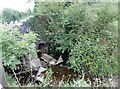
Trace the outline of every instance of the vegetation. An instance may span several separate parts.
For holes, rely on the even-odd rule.
[[[65,52],[66,49],[69,53],[69,57],[66,64],[65,65],[76,71],[80,73],[85,72],[83,73],[88,74],[93,78],[99,78],[103,79],[107,77],[111,74],[117,74],[118,72],[118,62],[117,57],[118,51],[117,53],[118,45],[117,41],[118,39],[118,19],[119,17],[117,11],[118,7],[117,7],[116,3],[92,3],[85,2],[81,3],[67,2],[52,2],[54,3],[46,2],[41,2],[37,1],[34,8],[34,17],[30,18],[26,23],[28,23],[31,27],[32,31],[26,34],[20,34],[19,30],[15,28],[11,29],[0,29],[0,41],[0,45],[2,45],[2,47],[3,61],[5,66],[10,66],[13,70],[18,63],[19,65],[19,57],[20,57],[24,55],[29,58],[28,59],[32,60],[33,59],[37,59],[36,51],[35,47],[35,43],[37,39],[40,39],[45,42],[48,46],[50,55],[56,55],[58,51],[59,52]],[[2,17],[3,21],[5,21],[9,23],[12,19],[12,21],[18,20],[21,18],[21,14],[18,12],[11,10],[5,9],[3,12]],[[91,86],[90,82],[89,85],[83,78],[75,81],[69,82],[71,83],[61,81],[58,86],[61,87],[89,87]],[[40,83],[39,87],[46,87],[50,85],[51,71],[50,69],[46,74],[46,78],[43,83]],[[28,10],[29,16],[33,13]],[[10,79],[8,76],[8,80]]]
[[[36,54],[35,44],[34,43],[37,38],[36,39],[36,34],[35,34],[32,32],[31,32],[27,34],[22,35],[18,30],[19,29],[0,29],[0,36],[1,40],[0,41],[0,45],[2,45],[2,53],[3,61],[5,66],[8,66],[13,69],[17,66],[16,65],[20,63],[19,57],[23,56],[24,54],[27,58],[28,57],[29,60],[35,59],[37,57]]]
[[[50,2],[43,3],[37,2],[34,11],[35,15],[36,16],[29,21],[31,23],[35,23],[32,28],[34,28],[33,30],[37,32],[40,36],[40,39],[43,39],[49,45],[51,49],[50,51],[55,54],[56,50],[62,51],[69,50],[70,54],[69,59],[67,64],[69,64],[71,68],[80,72],[83,70],[86,71],[95,77],[104,77],[111,73],[117,73],[117,68],[118,64],[117,59],[117,34],[118,24],[117,26],[118,21],[117,19],[118,17],[116,4],[114,3],[99,3],[97,6],[93,4],[89,6],[89,5],[82,3],[48,3]],[[41,18],[45,25],[43,27],[42,25],[43,23],[41,23]],[[43,35],[44,32],[44,37]]]
[[[73,82],[67,83],[69,82],[65,82],[62,80],[60,81],[58,87],[91,87],[91,83],[89,81],[89,85],[84,79],[84,76],[82,79],[74,80]],[[23,87],[50,87],[51,79],[52,72],[51,69],[47,69],[49,70],[46,72],[46,77],[42,83],[39,83],[39,85],[34,85],[30,83],[26,86]],[[7,79],[8,83],[11,88],[14,87],[18,87],[17,82],[9,76],[7,76]],[[11,82],[12,80],[12,84]]]
[[[20,12],[9,8],[5,8],[2,12],[1,16],[2,20],[2,22],[5,22],[10,23],[12,20],[13,22],[17,20],[18,21],[21,19],[25,18],[27,16],[32,14],[30,10],[29,10],[26,12]]]

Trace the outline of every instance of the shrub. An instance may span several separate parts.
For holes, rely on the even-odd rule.
[[[94,5],[89,6],[89,5],[84,4],[80,3],[71,3],[67,6],[66,3],[42,3],[38,2],[35,7],[35,16],[39,16],[38,17],[42,15],[47,16],[50,20],[47,29],[43,30],[45,34],[44,34],[46,38],[46,43],[50,44],[50,49],[54,51],[58,50],[62,51],[66,50],[66,49],[70,51],[70,56],[68,62],[69,65],[75,70],[81,71],[82,70],[86,70],[92,74],[92,75],[101,77],[106,76],[111,73],[115,73],[117,71],[117,67],[118,63],[117,60],[117,29],[118,27],[117,22],[118,24],[117,17],[118,19],[117,12],[117,7],[112,3],[100,3],[94,6]],[[38,26],[37,23],[36,26]],[[40,29],[40,24],[39,27]]]
[[[100,77],[106,76],[111,73],[116,73],[118,69],[117,68],[118,64],[117,60],[117,56],[113,54],[117,54],[117,36],[114,36],[114,32],[118,31],[117,30],[117,26],[116,28],[113,24],[113,22],[117,20],[116,18],[117,16],[117,12],[114,11],[116,10],[111,10],[111,7],[109,6],[102,6],[104,7],[99,7],[99,9],[94,9],[94,11],[90,10],[93,12],[91,13],[87,12],[83,12],[85,17],[81,17],[84,19],[81,21],[81,18],[74,18],[75,17],[80,16],[81,11],[78,15],[77,13],[80,11],[74,12],[74,14],[76,13],[76,15],[70,17],[75,19],[74,20],[76,23],[71,27],[74,28],[75,28],[76,33],[74,31],[74,29],[73,28],[72,31],[71,36],[72,34],[76,34],[75,37],[76,41],[77,40],[75,44],[71,50],[70,57],[68,63],[72,64],[71,65],[71,68],[73,68],[76,70],[86,70],[87,68],[87,72],[91,72],[89,73],[95,76]],[[73,13],[73,12],[69,12],[69,13]],[[91,15],[92,13],[92,17],[90,17]],[[80,24],[81,23],[83,24]]]
[[[32,32],[30,32],[27,34],[22,35],[18,30],[19,29],[2,29],[1,27],[0,32],[0,36],[1,40],[0,41],[0,45],[2,45],[2,55],[4,64],[6,67],[6,65],[12,68],[15,68],[16,65],[20,63],[19,57],[24,55],[30,58],[27,59],[32,59],[37,58],[36,54],[35,43],[34,43],[37,38],[37,35]]]

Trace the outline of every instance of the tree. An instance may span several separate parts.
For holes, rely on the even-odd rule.
[[[12,21],[19,20],[21,17],[21,13],[20,12],[9,8],[5,8],[2,12],[2,22],[5,22],[10,23]]]

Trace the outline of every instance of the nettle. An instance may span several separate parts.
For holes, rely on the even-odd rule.
[[[0,32],[0,36],[1,40],[0,41],[0,45],[2,45],[2,58],[5,66],[9,66],[10,68],[14,69],[16,65],[20,63],[19,57],[20,57],[24,55],[28,57],[29,60],[30,58],[30,60],[35,58],[37,57],[36,52],[35,46],[35,42],[37,38],[37,35],[32,32],[30,32],[26,34],[22,35],[23,34],[20,34],[19,30],[14,28],[12,29],[2,29],[1,27]]]

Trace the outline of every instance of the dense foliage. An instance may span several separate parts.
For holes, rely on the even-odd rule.
[[[6,22],[10,23],[12,21],[19,20],[21,17],[21,13],[18,11],[12,9],[6,8],[2,11],[2,19],[5,23]]]
[[[51,51],[55,52],[57,50],[63,51],[67,49],[70,53],[68,64],[75,70],[79,71],[83,70],[86,71],[95,76],[105,76],[111,73],[116,73],[117,71],[117,64],[118,66],[117,59],[117,29],[118,27],[117,22],[118,24],[117,17],[117,5],[113,3],[101,3],[97,5],[92,5],[90,6],[86,4],[82,3],[67,3],[69,2],[63,3],[44,3],[36,2],[35,8],[34,9],[35,17],[28,21],[32,25],[34,29],[33,30],[37,32],[40,36],[41,39],[45,40],[48,45],[50,46],[51,50]]]
[[[20,12],[16,10],[8,8],[5,8],[2,12],[0,17],[2,18],[2,22],[5,22],[10,23],[12,20],[13,22],[17,20],[18,21],[23,18],[24,18],[32,13],[30,12],[32,11],[28,10],[25,12]]]
[[[37,56],[36,55],[35,43],[34,43],[37,38],[37,35],[32,32],[30,32],[26,34],[22,35],[18,30],[19,29],[2,29],[1,27],[0,32],[0,45],[2,45],[2,56],[5,67],[6,65],[10,67],[11,68],[15,68],[16,65],[20,63],[20,62],[19,58],[24,55],[29,58],[27,59],[29,60],[36,59]]]

